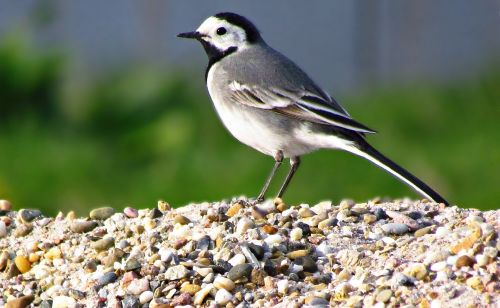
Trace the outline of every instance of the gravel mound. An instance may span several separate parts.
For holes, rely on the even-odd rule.
[[[73,212],[45,218],[38,210],[11,211],[9,202],[0,200],[0,307],[25,307],[29,305],[47,307],[167,307],[181,306],[242,307],[286,307],[361,306],[454,307],[500,306],[500,269],[499,254],[500,210],[484,212],[474,209],[447,207],[425,201],[398,200],[393,202],[370,201],[358,204],[345,199],[338,206],[327,201],[311,206],[306,204],[288,205],[278,198],[253,207],[245,199],[235,199],[229,202],[191,204],[175,210],[161,200],[154,209],[125,208],[121,213],[109,207],[92,210],[87,218],[77,218]]]

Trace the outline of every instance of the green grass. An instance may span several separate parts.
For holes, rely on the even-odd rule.
[[[165,199],[177,207],[192,201],[217,200],[239,195],[256,196],[273,163],[272,159],[240,144],[227,133],[219,122],[204,89],[189,87],[189,78],[174,72],[166,75],[135,73],[109,79],[85,90],[81,104],[69,111],[65,100],[57,102],[63,116],[57,119],[17,114],[0,125],[0,198],[11,200],[16,208],[28,207],[39,208],[48,213],[76,210],[80,215],[95,207],[109,205],[119,208],[124,206],[153,207],[157,199]],[[475,81],[465,81],[446,86],[424,85],[370,90],[361,95],[342,98],[342,102],[356,119],[380,132],[367,138],[374,146],[428,183],[452,202],[462,207],[493,209],[499,208],[500,160],[500,73],[490,73]],[[325,199],[339,200],[348,197],[360,201],[377,196],[419,198],[408,187],[363,159],[341,152],[324,150],[306,156],[286,196],[286,202],[315,202]],[[285,174],[286,163],[273,184],[270,196],[276,191]]]

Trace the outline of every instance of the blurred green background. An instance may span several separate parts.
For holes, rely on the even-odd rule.
[[[256,196],[273,164],[271,159],[237,142],[226,132],[216,116],[203,83],[203,68],[193,64],[190,69],[180,66],[157,70],[153,65],[133,63],[87,78],[69,76],[74,55],[64,47],[56,46],[40,51],[29,32],[16,30],[0,39],[0,199],[9,199],[16,208],[39,208],[49,214],[72,210],[82,214],[91,208],[108,205],[118,208],[126,206],[153,207],[158,199],[164,199],[176,207],[192,201],[218,200],[240,195]],[[453,203],[463,207],[498,209],[500,197],[500,107],[500,66],[490,63],[472,77],[465,75],[439,82],[422,79],[395,86],[370,85],[337,97],[356,119],[380,132],[367,138],[373,145],[428,183]],[[361,201],[378,196],[420,198],[411,189],[363,159],[342,152],[325,150],[303,157],[303,163],[285,198],[286,202],[315,202],[326,199],[337,201],[346,197]],[[273,195],[284,177],[288,165],[284,166],[272,186],[269,197]],[[191,45],[192,50],[202,53],[200,46]]]

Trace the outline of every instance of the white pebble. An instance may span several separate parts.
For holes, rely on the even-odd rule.
[[[6,236],[7,234],[7,228],[4,222],[2,221],[0,221],[0,238],[2,238]]]
[[[301,228],[295,228],[290,232],[290,236],[293,241],[298,241],[302,238],[303,234],[303,232]]]
[[[241,235],[245,234],[247,230],[252,228],[255,226],[253,221],[248,218],[245,217],[241,219],[238,222],[236,229],[236,233]]]
[[[232,300],[233,296],[233,295],[226,290],[224,289],[219,289],[216,294],[215,298],[215,302],[220,305],[225,305]]]
[[[235,266],[240,264],[244,264],[246,261],[246,259],[244,255],[242,254],[235,254],[228,262],[233,266]]]
[[[431,270],[432,271],[437,272],[445,270],[447,267],[447,263],[446,261],[442,261],[440,262],[439,262],[432,264],[430,268]]]
[[[444,271],[440,271],[436,273],[436,277],[435,277],[434,281],[438,282],[441,281],[447,281],[448,279],[448,274]]]
[[[72,297],[64,296],[57,296],[53,298],[52,307],[53,308],[66,308],[75,307],[76,305],[76,301]]]
[[[215,279],[214,283],[213,283],[216,288],[221,289],[225,289],[229,291],[232,291],[235,287],[235,283],[231,280],[229,278],[225,278],[225,277],[220,276]]]
[[[282,243],[283,241],[283,239],[281,235],[279,234],[272,234],[274,235],[269,235],[265,240],[265,241],[268,245],[272,245]]]
[[[289,286],[288,280],[281,280],[277,282],[277,287],[278,293],[286,295],[288,291],[288,284]]]
[[[205,277],[210,274],[213,273],[213,269],[208,267],[194,267],[194,269],[200,276]]]
[[[483,254],[479,254],[475,256],[476,261],[478,266],[483,267],[481,266],[485,266],[488,262],[489,257]]]
[[[154,295],[152,291],[145,291],[140,294],[139,299],[140,303],[143,304],[150,302],[153,298],[153,294]]]
[[[441,237],[442,237],[450,233],[450,230],[448,228],[444,227],[438,227],[435,232],[436,236]]]
[[[211,284],[209,284],[196,293],[193,299],[193,303],[196,305],[201,305],[203,302],[205,298],[211,291],[213,287],[213,285]]]

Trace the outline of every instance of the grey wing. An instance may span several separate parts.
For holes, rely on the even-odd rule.
[[[320,93],[309,91],[303,88],[299,90],[292,91],[287,89],[272,87],[263,88],[262,86],[244,84],[237,81],[233,81],[228,85],[231,92],[230,97],[233,103],[238,103],[257,108],[266,109],[295,118],[315,123],[340,127],[353,131],[361,133],[374,133],[375,131],[352,119],[342,107],[332,100],[325,100],[326,93]]]

